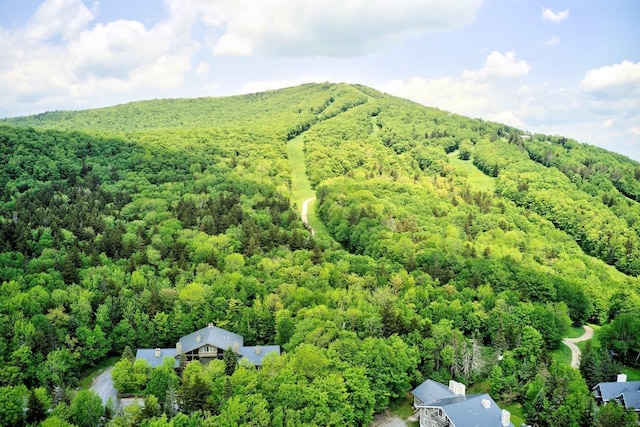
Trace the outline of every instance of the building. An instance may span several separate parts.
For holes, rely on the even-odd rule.
[[[633,410],[638,413],[640,413],[640,381],[633,381],[627,382],[627,378],[626,374],[618,374],[616,382],[602,382],[593,387],[593,391],[596,399],[596,403],[601,404],[606,404],[611,401],[613,401],[622,405],[628,410]]]
[[[510,413],[505,410],[501,410],[488,394],[477,394],[467,395],[465,391],[465,385],[455,381],[450,381],[448,386],[432,380],[427,380],[412,391],[414,398],[414,406],[420,427],[514,427],[510,420]]]
[[[144,359],[154,368],[160,365],[165,357],[175,357],[175,367],[179,368],[181,357],[188,361],[197,360],[204,364],[216,359],[222,359],[229,348],[237,355],[238,360],[246,359],[256,366],[261,366],[264,358],[267,354],[273,353],[280,354],[280,347],[272,345],[266,346],[244,346],[242,336],[215,326],[210,322],[208,326],[185,336],[181,337],[174,348],[137,349],[136,359]]]

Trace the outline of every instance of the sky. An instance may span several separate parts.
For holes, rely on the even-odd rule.
[[[430,106],[465,115],[508,124],[526,131],[560,135],[602,147],[640,160],[640,0],[150,0],[0,0],[0,118],[52,111],[94,108],[145,99],[234,95],[281,88],[308,82],[338,82],[359,83]]]

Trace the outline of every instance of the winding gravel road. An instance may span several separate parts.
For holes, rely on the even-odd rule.
[[[572,354],[571,363],[571,367],[578,369],[580,364],[580,358],[581,352],[579,348],[574,343],[585,341],[591,339],[593,336],[594,332],[592,328],[584,324],[585,333],[581,336],[577,338],[564,338],[563,342],[566,346],[570,348]]]

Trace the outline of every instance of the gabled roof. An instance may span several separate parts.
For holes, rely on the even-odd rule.
[[[501,423],[502,411],[489,394],[478,394],[463,396],[457,396],[450,401],[440,405],[447,415],[453,425],[457,427],[500,427]],[[487,408],[482,405],[482,400],[488,400],[490,406]],[[508,424],[513,427],[512,423]],[[463,397],[463,399],[458,398]]]
[[[435,381],[428,379],[414,389],[411,393],[421,401],[425,404],[454,396],[447,386]]]
[[[160,349],[160,356],[156,358],[156,349],[138,349],[136,353],[136,360],[140,359],[144,359],[150,364],[152,368],[162,365],[164,357],[171,357],[175,359],[174,367],[179,367],[179,359],[176,358],[176,348],[166,348],[164,349]]]
[[[162,364],[162,359],[168,355],[176,359],[175,366],[179,368],[178,347],[181,353],[187,353],[208,345],[220,349],[224,352],[230,348],[237,355],[238,359],[246,358],[256,366],[261,366],[264,358],[267,354],[274,353],[280,355],[280,346],[275,345],[263,346],[244,346],[242,336],[215,326],[211,322],[208,326],[183,337],[180,338],[176,348],[164,349],[137,349],[136,359],[146,359],[154,368]],[[156,350],[160,351],[160,356],[156,358]]]
[[[224,350],[231,348],[235,350],[237,348],[239,349],[243,347],[243,337],[234,333],[215,326],[213,324],[209,324],[208,326],[183,337],[179,341],[181,345],[181,351],[184,353],[192,351],[205,345],[211,345]],[[200,336],[200,340],[198,342],[198,335]]]
[[[272,345],[268,346],[253,346],[241,347],[240,351],[240,355],[244,358],[246,358],[250,361],[256,366],[262,366],[262,363],[265,356],[270,353],[277,353],[277,355],[280,355],[280,346],[276,345]]]
[[[501,427],[502,415],[502,411],[489,394],[456,395],[447,386],[432,380],[427,380],[412,391],[413,395],[422,402],[418,407],[425,407],[440,408],[445,412],[451,423],[457,427]],[[513,423],[509,423],[509,427],[514,427]]]
[[[605,402],[616,398],[623,393],[628,392],[636,392],[640,391],[640,381],[632,381],[626,382],[604,382],[600,383],[593,387],[592,391],[593,390],[600,393],[599,397]]]
[[[635,391],[626,391],[620,394],[617,398],[622,400],[626,410],[631,410],[640,411],[640,390]]]

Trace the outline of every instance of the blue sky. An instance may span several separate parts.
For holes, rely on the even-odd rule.
[[[218,96],[274,89],[311,81],[358,82],[431,106],[474,117],[502,122],[533,132],[564,135],[640,159],[640,1],[634,0],[357,0],[45,0],[0,0],[0,118],[53,110],[94,108],[148,98]]]

